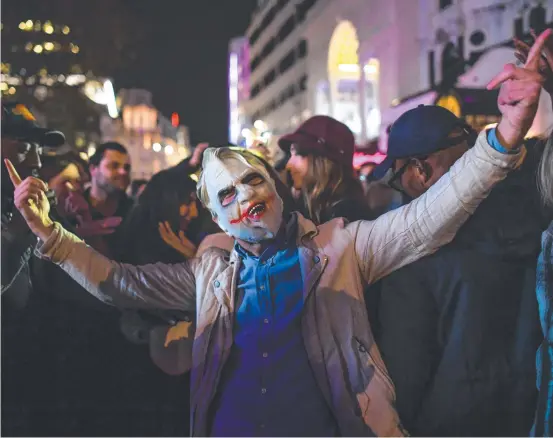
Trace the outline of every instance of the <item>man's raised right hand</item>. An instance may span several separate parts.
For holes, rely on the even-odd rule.
[[[53,222],[49,217],[50,205],[45,193],[48,189],[47,185],[42,180],[32,177],[28,177],[22,181],[18,173],[10,160],[6,159],[5,162],[9,175],[14,187],[14,204],[24,218],[32,232],[43,241],[47,240],[53,229]]]

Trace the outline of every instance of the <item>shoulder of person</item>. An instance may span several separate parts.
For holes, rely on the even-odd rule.
[[[222,252],[228,255],[232,250],[234,245],[234,241],[231,237],[224,233],[214,233],[206,236],[199,245],[196,253],[196,257],[201,257],[204,253],[211,252],[219,253]]]
[[[337,201],[330,206],[329,209],[328,219],[342,217],[346,219],[350,222],[361,220],[368,220],[372,219],[370,214],[368,205],[363,197],[347,197]]]

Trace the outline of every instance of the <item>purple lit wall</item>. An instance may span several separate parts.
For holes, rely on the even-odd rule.
[[[244,37],[231,40],[229,47],[228,74],[229,119],[229,142],[237,144],[245,121],[241,110],[242,104],[249,99],[250,90],[249,43],[247,38]]]

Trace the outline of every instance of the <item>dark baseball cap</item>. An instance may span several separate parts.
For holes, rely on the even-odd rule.
[[[40,127],[38,125],[35,118],[26,105],[19,103],[12,102],[8,103],[2,103],[1,128],[1,133],[2,137],[12,138],[23,141],[33,142],[48,147],[59,147],[65,143],[65,136],[61,132]]]
[[[429,155],[454,144],[448,144],[448,137],[454,129],[459,127],[463,128],[467,126],[465,122],[443,107],[434,105],[421,105],[402,114],[392,125],[389,134],[387,156],[373,171],[373,175],[378,179],[382,178],[392,166],[395,160],[405,158]]]
[[[282,136],[278,142],[279,147],[288,155],[290,151],[291,144],[299,144],[303,152],[326,157],[331,160],[340,164],[353,167],[353,160],[355,145],[355,140],[352,131],[344,124],[333,118],[322,115],[318,115],[312,117],[307,120],[293,133]]]

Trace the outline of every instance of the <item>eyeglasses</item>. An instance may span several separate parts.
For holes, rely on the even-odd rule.
[[[403,175],[406,171],[408,167],[412,164],[413,159],[409,159],[399,170],[393,173],[388,182],[388,185],[393,189],[400,192],[405,193],[405,191],[402,185],[401,180]]]

